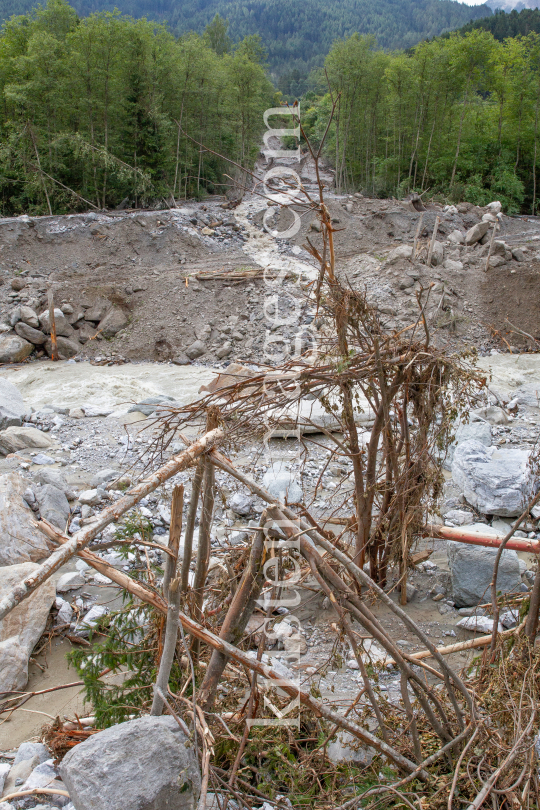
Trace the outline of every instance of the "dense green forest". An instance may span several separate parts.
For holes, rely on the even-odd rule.
[[[494,12],[492,16],[470,21],[465,25],[458,29],[458,33],[465,34],[473,30],[481,29],[491,32],[495,38],[500,41],[511,37],[524,36],[533,32],[540,33],[540,9],[536,8],[532,9],[527,8],[520,11],[513,10],[509,13],[499,10]]]
[[[139,204],[162,198],[169,204],[173,196],[195,195],[214,190],[231,168],[222,160],[194,144],[183,133],[243,165],[251,165],[260,145],[263,111],[274,103],[274,90],[261,63],[265,55],[257,36],[247,37],[228,53],[219,54],[212,47],[215,30],[202,37],[191,33],[177,39],[157,24],[105,12],[81,19],[65,0],[50,0],[46,7],[12,19],[4,25],[0,38],[0,209],[3,214],[57,212],[81,208],[114,206],[126,197]]]
[[[201,34],[217,13],[229,22],[229,35],[234,43],[247,36],[259,34],[268,52],[268,62],[274,80],[295,70],[305,79],[310,69],[320,66],[335,39],[346,37],[356,32],[375,35],[381,47],[389,49],[408,48],[422,40],[458,28],[471,20],[490,15],[491,11],[486,5],[471,6],[452,0],[328,0],[73,0],[72,5],[81,17],[99,11],[119,9],[121,13],[164,23],[177,35],[193,30]],[[36,0],[0,0],[0,19],[29,11]]]
[[[488,31],[476,30],[420,44],[407,53],[386,53],[377,47],[373,39],[356,35],[334,43],[325,63],[333,99],[339,94],[335,122],[327,153],[336,166],[339,189],[363,189],[366,193],[385,196],[429,189],[455,201],[464,199],[481,205],[498,198],[509,212],[521,210],[537,211],[537,173],[540,127],[540,35],[534,33],[500,42]],[[303,125],[316,140],[323,132],[332,101],[329,91],[307,95],[303,109]]]

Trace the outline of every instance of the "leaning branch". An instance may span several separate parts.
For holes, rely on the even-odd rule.
[[[166,464],[135,487],[115,503],[101,512],[97,521],[89,527],[78,532],[56,551],[30,575],[13,588],[0,602],[0,621],[6,616],[73,556],[78,553],[108,525],[115,521],[148,494],[156,489],[175,474],[187,468],[200,456],[211,448],[223,435],[222,428],[216,428],[199,439],[184,451],[170,459]]]

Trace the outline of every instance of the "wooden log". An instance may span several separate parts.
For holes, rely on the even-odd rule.
[[[479,637],[447,646],[436,648],[437,653],[441,655],[449,655],[453,653],[486,646],[491,643],[492,638],[492,634]],[[407,653],[407,659],[411,661],[415,660],[419,661],[433,656],[433,652],[429,650],[424,650],[414,653]],[[502,638],[509,637],[522,629],[525,623],[524,620],[518,627],[499,633],[497,637]],[[385,664],[393,662],[393,658],[386,658]]]
[[[195,460],[222,438],[224,432],[220,427],[203,436],[181,453],[173,457],[161,468],[141,482],[115,503],[101,512],[96,522],[78,532],[64,545],[53,553],[31,574],[24,579],[0,600],[0,620],[4,619],[11,611],[34,591],[68,560],[87,546],[108,525],[116,520],[148,494],[153,491],[178,472],[192,465]]]
[[[276,685],[292,698],[299,698],[301,703],[309,708],[317,716],[321,716],[349,732],[366,745],[370,745],[393,761],[398,767],[410,773],[417,771],[418,766],[387,744],[353,721],[333,711],[326,705],[313,698],[311,694],[302,691],[297,683],[284,678],[269,666],[249,656],[244,652],[200,625],[181,611],[178,618],[186,631],[195,638],[207,644],[228,658],[249,669],[256,672],[270,681],[276,681]],[[167,615],[167,604],[161,596],[148,588],[142,583],[133,579],[123,572],[118,570],[87,550],[81,550],[79,556],[90,565],[142,601],[153,606],[163,615]],[[49,538],[66,545],[70,542],[69,538],[46,521],[40,521],[39,527]],[[419,778],[423,780],[427,778],[425,771],[420,771]]]
[[[466,528],[451,527],[433,524],[426,525],[426,531],[429,536],[470,544],[493,548],[498,548],[501,544],[504,538],[501,536],[486,535],[469,532]],[[518,551],[539,554],[540,552],[540,543],[529,540],[518,538],[513,538],[506,543],[505,548]]]
[[[171,554],[166,557],[164,568],[164,572],[163,585],[162,589],[164,597],[168,599],[168,592],[170,583],[176,576],[178,558],[182,527],[184,485],[179,485],[174,488],[172,496],[171,509],[171,516],[168,547]]]
[[[51,355],[51,360],[58,361],[58,357],[57,340],[54,307],[54,299],[52,290],[49,290],[48,295],[49,321],[51,344],[52,344]]]
[[[441,220],[438,215],[436,218],[428,252],[427,261],[426,263],[429,268],[431,265],[431,260],[436,239],[438,228]]]

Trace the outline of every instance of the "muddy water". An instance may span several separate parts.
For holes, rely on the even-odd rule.
[[[94,366],[87,362],[58,362],[46,361],[1,371],[1,376],[9,380],[19,389],[26,403],[35,409],[48,405],[73,408],[86,405],[112,410],[115,415],[122,415],[133,403],[152,396],[164,395],[172,397],[182,405],[199,398],[198,391],[201,385],[206,384],[214,377],[215,371],[211,368],[199,366],[176,366],[171,364],[145,363],[116,366]]]

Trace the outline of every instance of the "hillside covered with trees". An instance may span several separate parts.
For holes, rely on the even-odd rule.
[[[126,197],[136,203],[163,198],[169,203],[174,196],[197,195],[224,182],[225,162],[209,152],[204,152],[182,133],[245,165],[251,165],[260,145],[263,111],[274,102],[274,90],[261,64],[264,54],[257,37],[246,37],[230,52],[219,56],[206,39],[191,33],[178,40],[161,26],[105,12],[80,19],[66,0],[49,0],[46,7],[5,23],[0,39],[0,204],[1,213],[43,213],[81,208],[115,206]]]
[[[500,41],[511,37],[524,36],[533,32],[540,33],[540,9],[536,8],[532,9],[528,8],[520,11],[514,9],[508,13],[502,10],[497,10],[491,16],[471,21],[464,26],[458,29],[458,33],[463,34],[473,30],[485,30],[491,32],[496,39]]]
[[[399,49],[411,47],[423,39],[430,38],[455,29],[475,19],[492,14],[487,5],[471,6],[452,0],[340,0],[330,3],[325,0],[73,0],[72,4],[79,15],[86,16],[95,12],[119,9],[120,13],[165,23],[176,35],[191,31],[201,33],[217,14],[229,21],[229,35],[234,43],[247,36],[259,34],[268,53],[268,62],[274,79],[295,70],[306,76],[310,69],[321,65],[334,40],[357,33],[374,35],[382,48]],[[28,12],[35,4],[35,0],[0,0],[0,19],[7,19],[10,15]]]
[[[464,199],[482,205],[496,198],[504,202],[507,211],[527,210],[537,212],[540,121],[540,34],[498,41],[489,31],[475,30],[464,35],[456,34],[420,44],[407,53],[386,53],[377,47],[373,39],[356,35],[334,43],[325,63],[331,90],[307,96],[303,111],[304,126],[316,138],[323,132],[332,100],[339,94],[337,113],[327,154],[335,164],[339,189],[362,189],[369,194],[385,196],[429,189],[455,201]]]

